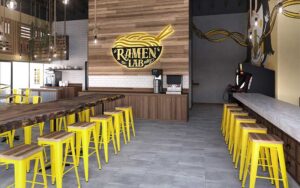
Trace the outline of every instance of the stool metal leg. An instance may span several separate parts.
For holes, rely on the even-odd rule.
[[[130,110],[130,120],[133,134],[134,138],[136,136],[134,122],[132,108]]]
[[[283,182],[284,188],[288,188],[288,180],[287,176],[286,167],[284,155],[283,149],[282,145],[280,146],[278,146],[278,151],[280,166],[281,171],[282,175]]]
[[[26,164],[27,164],[25,160],[19,160],[21,161],[16,161],[14,165],[15,181],[15,187],[18,188],[26,188]]]
[[[272,148],[270,149],[271,151],[271,158],[272,162],[273,172],[275,183],[275,187],[278,188],[279,188],[279,175],[278,160],[278,156],[276,148]]]
[[[249,188],[255,188],[256,178],[257,170],[258,166],[259,154],[260,149],[259,146],[258,147],[256,143],[253,143],[252,146],[252,152],[253,150],[251,158],[250,177],[250,183]]]

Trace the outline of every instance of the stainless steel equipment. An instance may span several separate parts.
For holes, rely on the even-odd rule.
[[[165,94],[181,94],[182,92],[182,75],[167,75],[167,93]]]
[[[45,82],[45,86],[51,86],[56,87],[54,86],[59,86],[59,81],[63,80],[62,79],[62,72],[60,71],[49,71],[45,72],[46,76],[45,74],[46,79]]]
[[[154,93],[162,93],[163,91],[163,70],[161,69],[152,69],[152,74],[154,77],[153,83]]]

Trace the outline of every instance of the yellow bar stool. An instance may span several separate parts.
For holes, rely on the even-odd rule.
[[[124,123],[123,112],[118,110],[113,110],[111,111],[106,111],[105,110],[104,115],[109,115],[113,117],[114,127],[114,128],[116,132],[116,136],[117,146],[117,150],[120,151],[120,144],[121,146],[120,139],[120,135],[122,131],[123,133],[124,143],[127,144],[125,128]]]
[[[133,115],[132,107],[130,106],[126,106],[128,107],[117,107],[114,109],[118,110],[123,111],[123,112],[125,115],[125,119],[126,125],[125,125],[127,132],[126,130],[127,134],[127,139],[129,143],[131,139],[130,136],[130,130],[131,128],[134,137],[136,136],[135,131]]]
[[[227,112],[227,108],[230,107],[236,107],[239,105],[235,103],[226,103],[228,104],[224,104],[223,107],[222,121],[221,126],[221,131],[224,137],[225,133],[224,129],[225,125],[225,121],[227,114],[226,116]]]
[[[228,144],[228,148],[230,151],[230,148],[233,144],[234,132],[234,128],[235,118],[238,116],[248,116],[248,113],[244,111],[236,110],[232,110],[230,114],[229,123],[228,121],[227,129],[229,129],[225,132],[227,132],[227,138],[225,138],[226,145],[227,144]]]
[[[0,162],[2,163],[9,164],[13,164],[14,166],[15,182],[14,184],[16,188],[26,188],[26,183],[32,183],[32,188],[36,184],[44,185],[45,188],[47,187],[47,180],[46,176],[44,160],[43,155],[43,148],[39,146],[35,145],[20,145],[0,153]],[[27,166],[28,161],[32,161],[34,160],[35,162],[34,173],[32,181],[27,181],[26,164]],[[43,182],[36,182],[36,176],[38,173],[39,162],[40,164],[41,170],[42,172]]]
[[[7,131],[3,133],[0,134],[1,139],[2,138],[5,138],[6,139],[6,143],[10,145],[9,146],[10,148],[14,147],[14,142],[15,130],[11,130],[13,131]]]
[[[242,123],[241,126],[241,141],[240,162],[239,179],[242,180],[243,173],[245,164],[247,148],[249,136],[250,133],[267,134],[267,128],[264,126],[260,124],[254,124]],[[268,153],[266,153],[268,162],[270,164]],[[239,158],[239,154],[238,152],[237,158]],[[270,169],[269,170],[270,172]]]
[[[50,122],[50,132],[54,132],[54,130],[57,131],[65,130],[66,131],[68,126],[67,121],[67,115],[65,114],[60,114],[58,115],[57,115],[55,119],[51,119]],[[54,121],[56,122],[56,126],[55,127]]]
[[[31,91],[29,88],[27,88],[24,93],[23,99],[23,103],[25,104],[29,104],[30,100],[29,102],[30,99]]]
[[[75,151],[74,142],[75,138],[74,133],[70,133],[62,131],[58,131],[60,132],[53,132],[49,134],[45,135],[42,136],[38,138],[38,144],[41,146],[50,146],[51,170],[51,177],[52,183],[53,185],[55,181],[56,183],[56,187],[58,188],[62,188],[63,186],[63,176],[67,173],[73,169],[74,169],[77,181],[78,187],[80,187],[80,181],[77,168],[78,164],[77,163]],[[67,162],[67,158],[69,155],[70,149],[71,151],[71,155],[73,162]],[[65,172],[65,168],[66,164],[74,165],[67,170]],[[63,152],[64,147],[65,148],[65,152]]]
[[[240,134],[241,130],[241,125],[242,123],[255,124],[257,120],[250,117],[246,116],[239,116],[235,118],[234,129],[234,140],[232,148],[231,152],[231,154],[233,149],[233,163],[235,163],[235,168],[237,168],[239,160],[239,158],[237,156],[238,153],[240,153],[241,148],[240,144],[241,140]]]
[[[76,123],[76,114],[75,113],[71,113],[67,115],[67,125],[71,125]]]
[[[82,122],[81,123],[77,123],[69,126],[68,129],[69,132],[74,132],[76,135],[76,155],[78,163],[79,165],[79,159],[81,156],[81,144],[82,146],[83,155],[82,156],[84,164],[85,179],[88,183],[89,175],[89,157],[94,154],[96,153],[97,160],[99,169],[102,169],[101,165],[99,151],[98,145],[99,143],[99,135],[97,135],[96,128],[96,123]],[[94,151],[93,152],[89,153],[90,145],[92,134],[93,134]]]
[[[80,122],[90,122],[91,110],[90,108],[85,108],[85,109],[79,112],[78,113],[78,117]]]
[[[234,111],[242,111],[244,110],[240,107],[236,107],[232,106],[234,107],[228,107],[227,110],[225,119],[224,134],[225,142],[227,141],[226,145],[227,143],[228,145],[229,131],[228,127],[231,121],[230,116],[231,116],[231,112]]]
[[[275,135],[250,133],[249,136],[249,141],[248,145],[246,162],[243,177],[242,187],[245,187],[246,181],[248,175],[249,165],[250,167],[250,179],[249,188],[255,188],[256,178],[269,179],[274,180],[276,188],[280,187],[279,181],[282,181],[284,188],[288,188],[288,182],[286,169],[284,153],[283,148],[283,141]],[[262,148],[266,150],[270,150],[271,157],[271,161],[273,176],[272,172],[269,177],[257,176],[257,171],[259,159],[259,153]],[[281,178],[279,178],[279,172],[281,172]]]
[[[115,140],[115,133],[112,118],[112,116],[100,115],[92,117],[90,119],[91,122],[95,122],[96,124],[96,131],[98,131],[97,135],[100,135],[99,131],[102,130],[100,144],[100,148],[101,150],[101,145],[103,144],[105,160],[106,163],[108,163],[109,158],[108,145],[110,142],[111,141],[112,141],[114,149],[114,153],[117,154],[117,152]]]

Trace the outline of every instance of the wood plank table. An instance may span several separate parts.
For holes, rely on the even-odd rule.
[[[72,113],[78,112],[87,107],[91,107],[100,104],[106,103],[120,99],[125,97],[123,95],[95,94],[91,94],[93,95],[88,95],[67,99],[50,102],[33,105],[31,104],[27,105],[23,104],[22,105],[8,104],[0,104],[0,133],[20,128],[41,122],[43,122],[60,116],[65,115]]]

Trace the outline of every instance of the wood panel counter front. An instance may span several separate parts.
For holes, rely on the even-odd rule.
[[[129,93],[131,92],[126,93],[106,92],[88,91],[86,92],[80,92],[79,95],[96,94],[94,93],[103,94],[121,94],[125,96],[125,98],[108,104],[104,106],[104,110],[112,109],[117,106],[123,105],[124,106],[129,105],[133,107],[134,117],[138,119],[151,120],[175,121],[179,121],[183,122],[188,121],[188,94],[176,95],[157,94],[151,93]],[[98,110],[102,110],[100,107]]]

